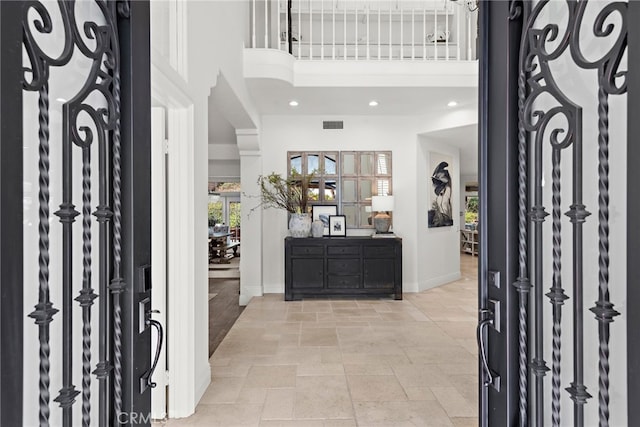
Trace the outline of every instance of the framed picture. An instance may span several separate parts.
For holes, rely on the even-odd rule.
[[[431,173],[430,182],[428,218],[428,228],[453,226],[452,196],[452,176],[455,172],[451,171],[453,160],[451,156],[434,152],[430,152],[430,169]]]
[[[330,236],[346,236],[346,215],[333,215],[329,217],[329,222]]]
[[[319,220],[323,221],[324,227],[323,236],[330,236],[329,227],[329,217],[337,215],[337,205],[312,205],[312,221]]]

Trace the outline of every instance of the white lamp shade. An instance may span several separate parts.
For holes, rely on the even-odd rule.
[[[394,207],[394,196],[390,195],[385,196],[372,196],[372,210],[377,212],[386,211],[393,211]]]

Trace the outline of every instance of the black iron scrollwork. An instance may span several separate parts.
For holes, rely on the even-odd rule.
[[[582,132],[583,109],[571,101],[560,89],[554,78],[550,63],[569,51],[573,61],[579,68],[598,70],[598,157],[599,195],[598,199],[599,239],[599,298],[592,310],[599,323],[599,404],[600,426],[607,426],[609,415],[609,325],[617,314],[609,300],[608,281],[609,250],[608,113],[608,96],[626,92],[626,72],[619,69],[627,44],[626,2],[596,3],[601,8],[593,24],[593,34],[596,39],[610,38],[613,42],[611,48],[597,60],[587,60],[580,47],[586,37],[582,33],[588,1],[566,0],[568,20],[561,35],[559,24],[539,22],[542,11],[550,4],[549,0],[536,2],[530,14],[524,6],[525,23],[522,34],[519,84],[520,242],[520,275],[525,278],[526,258],[526,229],[523,206],[526,202],[527,148],[528,134],[534,135],[533,191],[534,199],[530,215],[534,230],[534,251],[535,322],[536,346],[531,368],[536,378],[536,418],[539,424],[543,422],[543,402],[542,377],[547,369],[542,356],[542,223],[547,214],[542,203],[542,148],[544,144],[550,144],[552,155],[552,285],[547,295],[553,307],[552,358],[552,425],[560,425],[560,380],[561,308],[567,298],[561,283],[561,176],[560,163],[562,151],[571,147],[573,169],[572,173],[573,199],[567,215],[573,227],[573,314],[574,338],[573,347],[574,381],[567,389],[574,403],[574,423],[578,426],[584,425],[584,406],[590,396],[584,383],[583,316],[583,224],[590,215],[582,201],[582,154],[585,143]],[[535,107],[543,95],[557,104],[543,111]],[[520,369],[521,409],[526,385]],[[526,281],[519,278],[515,285],[523,296]],[[617,27],[610,21],[615,13],[621,18]],[[526,348],[520,343],[520,357],[526,357]],[[523,337],[522,327],[527,323],[521,318],[521,341]],[[513,3],[512,15],[517,14],[517,8]]]
[[[593,26],[593,35],[597,38],[612,38],[614,41],[610,49],[597,59],[590,61],[584,57],[581,47],[582,36],[581,31],[587,3],[579,3],[576,8],[576,18],[571,46],[571,52],[575,62],[583,69],[596,69],[598,74],[598,228],[599,252],[598,261],[599,297],[592,310],[598,322],[599,342],[599,426],[609,426],[609,352],[610,324],[619,313],[615,310],[609,294],[609,107],[608,96],[623,94],[627,89],[626,71],[619,70],[627,45],[627,2],[614,2],[604,6],[595,19]],[[620,18],[617,34],[613,34],[617,27],[612,23],[604,25],[610,17],[615,14]]]
[[[120,61],[117,18],[129,16],[129,1],[96,0],[95,4],[100,12],[102,24],[92,21],[78,22],[75,0],[59,0],[57,4],[62,23],[63,49],[57,56],[49,56],[38,43],[35,31],[41,36],[53,33],[53,24],[49,10],[41,1],[24,2],[23,41],[29,64],[24,70],[23,88],[27,91],[37,91],[39,95],[39,248],[40,283],[39,302],[31,315],[39,326],[40,356],[40,425],[49,425],[49,371],[50,365],[49,326],[56,311],[49,298],[49,152],[51,148],[62,150],[62,202],[57,212],[63,231],[62,263],[63,267],[63,341],[62,355],[63,361],[62,388],[56,400],[63,409],[63,425],[72,426],[71,408],[79,392],[72,383],[72,320],[71,316],[72,264],[72,225],[76,216],[82,214],[83,263],[82,288],[76,300],[82,308],[83,327],[82,332],[82,425],[90,425],[91,308],[97,296],[93,291],[91,271],[92,260],[91,231],[91,147],[95,139],[99,146],[99,203],[94,214],[99,224],[100,260],[99,290],[100,296],[100,319],[99,362],[94,372],[100,382],[100,425],[107,425],[110,411],[108,383],[112,369],[110,361],[111,308],[109,302],[109,293],[114,293],[114,358],[116,362],[113,380],[116,412],[122,407],[122,385],[121,348],[122,334],[120,318],[121,314],[119,295],[123,287],[120,263],[121,228],[120,223],[121,190],[120,149]],[[49,142],[49,80],[51,67],[62,67],[68,64],[76,52],[92,62],[82,89],[62,106],[63,132],[60,138],[54,137],[51,147]],[[72,198],[72,164],[73,146],[79,147],[82,155],[82,213],[76,211]],[[108,281],[111,239],[114,243],[114,275],[110,285]],[[90,101],[99,98],[105,103],[103,107],[94,107]],[[113,236],[109,225],[113,216],[114,220]],[[112,197],[114,202],[114,213],[108,203]],[[36,18],[29,22],[34,13]],[[113,141],[108,140],[111,132]]]

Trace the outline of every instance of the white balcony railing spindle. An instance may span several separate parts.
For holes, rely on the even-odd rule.
[[[399,59],[403,61],[404,55],[404,15],[402,6],[401,4],[399,13],[400,19],[400,54]]]
[[[378,2],[377,14],[378,22],[377,36],[378,52],[378,60],[381,60],[381,11],[380,2]]]
[[[268,39],[269,31],[269,14],[268,12],[269,0],[264,0],[264,46],[265,48],[269,48],[269,43]]]
[[[447,0],[445,0],[445,32],[444,36],[445,40],[445,46],[446,58],[447,62],[450,58],[449,41],[449,4]]]
[[[321,0],[321,39],[320,37],[321,42],[320,55],[321,60],[324,60],[324,39],[325,41],[324,34],[324,0]]]
[[[333,0],[332,3],[332,54],[332,59],[335,60],[336,58],[336,8],[336,4]]]
[[[298,0],[298,25],[297,30],[298,52],[298,59],[301,59],[301,55],[302,47],[301,43],[302,37],[302,26],[301,28],[302,20],[302,0]]]
[[[411,45],[412,43],[411,50],[411,59],[415,61],[415,10],[416,9],[412,8],[411,17],[411,32],[412,30],[411,39]]]
[[[353,59],[357,60],[359,59],[358,42],[358,8],[356,5],[355,12],[355,18],[354,22],[355,28],[355,58]]]
[[[368,4],[366,7],[366,59],[369,60],[370,58],[369,46],[370,44],[369,39],[370,35],[370,31],[369,27],[370,23],[369,18],[369,10],[370,8]]]
[[[437,40],[438,36],[437,32],[438,24],[438,16],[437,9],[434,8],[433,15],[434,13],[434,24],[431,43],[432,42],[434,46],[434,58],[436,61],[439,60],[438,55],[438,45]]]
[[[256,48],[256,0],[252,0],[252,35],[251,44],[253,48]]]
[[[467,60],[471,60],[472,58],[472,44],[471,23],[471,16],[472,15],[468,14],[466,15],[467,19]]]
[[[344,44],[343,50],[343,54],[344,60],[347,60],[347,8],[345,4],[344,6],[343,23],[344,29],[343,46]]]
[[[461,25],[460,16],[461,14],[459,10],[457,14],[456,12],[456,34],[455,38],[456,48],[456,59],[460,60],[461,58],[461,48],[460,29]]]
[[[423,31],[421,32],[423,47],[423,61],[427,59],[427,54],[426,43],[427,33],[426,8],[424,8],[423,11],[423,24],[422,29]]]
[[[309,59],[312,60],[313,58],[313,7],[312,0],[309,0]]]
[[[393,56],[392,53],[393,47],[392,26],[393,26],[392,11],[391,5],[390,4],[389,13],[389,18],[388,16],[389,22],[389,43],[388,48],[389,56],[388,60],[392,60]]]

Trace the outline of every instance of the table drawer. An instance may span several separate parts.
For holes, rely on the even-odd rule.
[[[361,272],[361,268],[360,259],[327,259],[327,270],[329,274],[354,275],[359,275]]]
[[[361,280],[361,276],[357,276],[353,275],[351,276],[329,275],[327,279],[327,288],[334,289],[356,289],[360,287]]]
[[[395,253],[395,247],[390,245],[383,246],[364,246],[364,258],[381,258],[394,257]]]
[[[324,256],[324,246],[314,246],[308,245],[310,246],[294,246],[290,249],[292,249],[292,256]]]
[[[336,255],[360,255],[360,246],[328,246],[327,251],[329,256]]]

